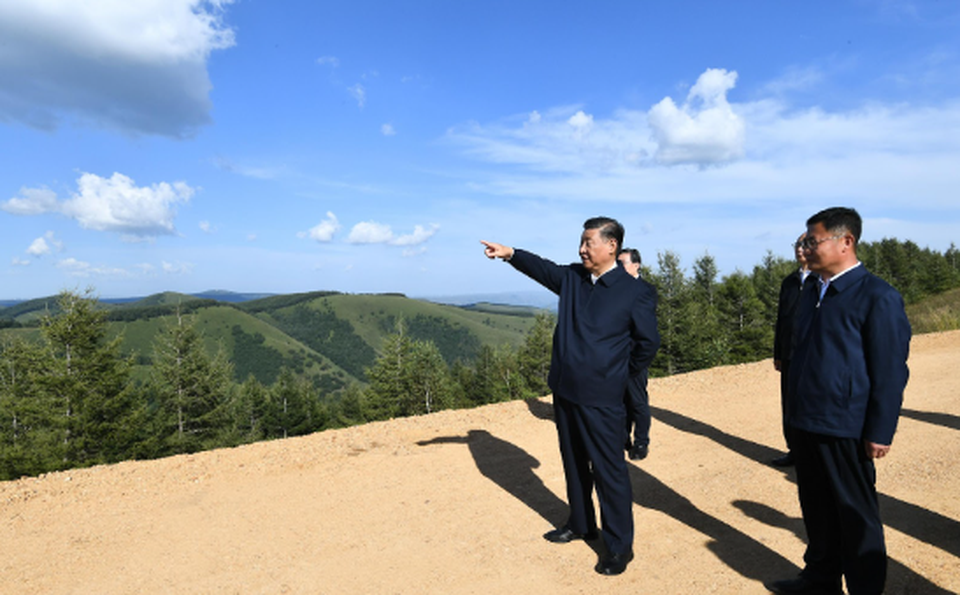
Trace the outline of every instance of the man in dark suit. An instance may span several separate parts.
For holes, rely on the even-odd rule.
[[[646,367],[640,367],[635,358],[631,357],[627,389],[624,397],[627,410],[626,433],[625,447],[631,460],[641,460],[647,457],[649,451],[651,418],[649,406],[649,397],[647,389],[648,379],[648,371]],[[636,279],[638,283],[648,283],[640,278],[641,256],[638,250],[633,248],[622,248],[617,256],[623,269]]]
[[[660,344],[655,314],[656,294],[649,286],[637,282],[618,265],[617,255],[623,241],[623,227],[614,219],[598,217],[586,220],[580,240],[580,263],[562,266],[520,249],[484,241],[486,257],[502,259],[559,296],[557,325],[555,330],[548,382],[554,396],[554,411],[570,511],[566,524],[543,535],[550,542],[561,543],[598,537],[592,494],[595,486],[598,495],[605,551],[595,569],[605,575],[621,574],[633,557],[633,523],[631,482],[622,449],[626,414],[623,400],[632,350],[640,366],[648,366]]]
[[[780,390],[783,433],[787,447],[787,453],[772,460],[772,465],[780,467],[792,466],[794,462],[787,423],[789,367],[793,348],[793,319],[802,288],[810,277],[810,271],[806,264],[802,243],[807,234],[803,232],[794,245],[795,257],[800,266],[798,270],[791,273],[783,279],[779,294],[777,318],[775,325],[774,352],[773,362],[775,368],[780,374]]]
[[[772,582],[766,586],[777,594],[841,594],[841,576],[845,579],[849,595],[878,595],[884,590],[887,562],[885,544],[876,493],[874,460],[884,457],[889,451],[897,425],[908,374],[907,362],[911,332],[900,294],[887,283],[868,272],[855,255],[863,223],[854,209],[836,207],[819,212],[807,221],[807,236],[802,243],[808,266],[819,276],[819,286],[807,286],[802,293],[796,316],[796,339],[789,374],[789,401],[788,418],[795,461],[799,498],[808,540],[803,569],[796,579]]]

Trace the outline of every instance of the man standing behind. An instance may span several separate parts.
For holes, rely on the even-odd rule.
[[[794,245],[795,257],[800,266],[798,270],[793,272],[783,279],[779,295],[777,318],[775,325],[774,352],[773,362],[775,368],[780,374],[781,409],[783,432],[787,448],[787,453],[771,461],[774,466],[784,467],[793,465],[794,461],[786,418],[788,405],[788,388],[789,366],[792,354],[793,342],[793,325],[796,308],[801,292],[810,274],[810,270],[807,266],[802,245],[807,233],[802,233]]]
[[[648,371],[646,367],[641,367],[632,356],[630,365],[628,383],[625,395],[625,404],[627,409],[626,436],[625,447],[631,460],[641,460],[647,457],[649,449],[649,432],[651,424],[651,420],[647,387],[648,381]],[[626,272],[635,278],[637,282],[647,284],[640,276],[641,257],[639,251],[633,248],[622,248],[618,255],[618,259]],[[655,292],[651,285],[651,290]]]
[[[876,492],[874,459],[884,457],[889,451],[897,425],[908,374],[907,362],[911,332],[900,293],[865,269],[855,254],[862,223],[857,211],[839,206],[817,213],[807,221],[807,237],[801,242],[809,268],[820,277],[819,286],[803,293],[798,307],[795,346],[789,372],[790,400],[788,414],[801,509],[809,543],[804,556],[805,566],[797,579],[770,582],[766,587],[778,594],[841,594],[841,576],[850,595],[879,595],[884,589],[887,564],[885,545]]]
[[[639,365],[648,366],[659,346],[655,309],[657,295],[645,285],[636,282],[616,263],[624,228],[614,219],[598,217],[585,221],[579,251],[581,263],[562,266],[520,249],[483,241],[487,258],[500,258],[558,295],[558,322],[555,330],[548,382],[554,396],[554,413],[565,477],[570,516],[564,525],[543,535],[550,542],[561,543],[598,537],[592,494],[596,485],[606,550],[595,569],[603,575],[621,574],[633,558],[633,524],[631,483],[622,450],[626,414],[623,400],[632,348]]]

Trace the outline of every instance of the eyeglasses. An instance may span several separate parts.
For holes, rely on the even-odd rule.
[[[799,248],[805,250],[815,250],[820,244],[829,240],[835,240],[844,237],[845,234],[840,234],[820,239],[809,237],[804,238],[804,239],[793,244],[794,249]]]

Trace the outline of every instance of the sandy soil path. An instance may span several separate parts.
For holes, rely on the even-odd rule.
[[[540,535],[565,519],[564,486],[548,398],[398,420],[208,453],[65,472],[0,484],[0,592],[5,594],[222,593],[526,594],[621,593],[635,594],[766,593],[761,582],[797,573],[803,551],[802,528],[793,475],[766,465],[781,449],[777,377],[769,360],[651,381],[650,393],[655,410],[650,457],[631,466],[637,527],[636,560],[620,577],[602,577],[592,571],[598,555],[587,543],[549,544]],[[912,344],[910,384],[894,449],[877,467],[891,563],[888,594],[960,593],[960,332],[918,336]]]

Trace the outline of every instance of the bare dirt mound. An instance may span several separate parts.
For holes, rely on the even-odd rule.
[[[766,593],[761,582],[797,573],[803,551],[803,532],[793,475],[766,465],[781,449],[777,374],[768,361],[653,380],[649,389],[655,410],[650,457],[631,468],[636,506],[636,559],[620,577],[602,577],[592,571],[598,555],[587,543],[550,544],[540,535],[565,519],[564,486],[549,398],[398,420],[210,453],[78,470],[0,484],[0,593],[199,593],[483,593]],[[891,565],[887,594],[960,593],[960,398],[960,331],[914,337],[904,412],[891,454],[877,464]]]

